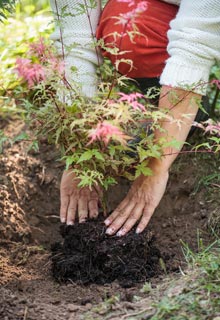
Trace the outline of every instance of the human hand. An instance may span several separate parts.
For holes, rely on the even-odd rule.
[[[79,180],[75,178],[74,173],[70,170],[64,171],[62,176],[60,188],[61,205],[60,210],[60,219],[62,223],[66,223],[68,225],[73,225],[76,219],[77,214],[78,212],[79,221],[80,223],[85,221],[88,217],[93,218],[98,217],[98,203],[101,196],[101,192],[100,188],[95,189],[95,188],[90,189],[89,187],[85,187],[81,188],[78,187]]]
[[[108,228],[106,232],[109,235],[114,235],[117,231],[117,236],[123,236],[135,225],[138,220],[140,221],[136,230],[136,233],[141,233],[145,228],[149,222],[165,191],[169,175],[167,171],[163,171],[147,177],[142,175],[137,178],[134,182],[126,197],[113,212],[105,221],[105,223]]]

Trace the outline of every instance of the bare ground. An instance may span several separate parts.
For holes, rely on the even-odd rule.
[[[123,288],[116,282],[100,286],[93,284],[86,286],[73,283],[59,284],[52,278],[50,260],[50,244],[61,239],[59,232],[59,182],[63,167],[62,163],[56,161],[59,153],[42,140],[39,152],[26,153],[27,142],[17,142],[13,146],[7,145],[0,156],[0,298],[0,319],[15,320],[24,319],[37,320],[46,319],[50,320],[73,319],[121,319],[128,311],[132,314],[135,305],[137,310],[139,303],[143,308],[143,303],[149,305],[150,297],[140,293],[141,283],[128,289]],[[212,240],[206,226],[211,215],[217,208],[220,188],[213,186],[211,195],[202,184],[200,179],[219,167],[219,155],[215,160],[197,155],[183,155],[175,165],[172,171],[167,191],[149,226],[156,238],[156,244],[165,259],[161,263],[161,274],[151,279],[152,287],[160,286],[165,280],[167,273],[175,277],[186,265],[182,252],[181,241],[187,243],[193,250],[197,250],[198,230],[200,230],[204,243],[208,243]],[[1,120],[0,129],[4,129],[7,134],[13,136],[25,130],[25,125],[19,120]],[[109,192],[109,207],[113,208],[118,203],[125,193],[129,184],[123,180],[120,185]],[[100,302],[113,297],[118,300],[110,306],[115,309],[115,316],[109,317],[101,310],[94,311],[94,307]],[[143,300],[135,301],[137,295],[141,296]],[[198,192],[194,191],[201,185]],[[91,308],[93,312],[91,317]]]

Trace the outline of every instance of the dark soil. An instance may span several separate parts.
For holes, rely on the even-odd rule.
[[[100,272],[102,267],[109,270],[109,275],[101,280],[100,274],[90,273],[90,277],[105,284],[92,284],[82,285],[88,273],[88,267],[80,271],[81,283],[71,281],[66,284],[60,284],[52,278],[51,265],[51,253],[50,248],[52,243],[62,241],[59,229],[59,184],[63,166],[60,162],[56,161],[58,157],[57,151],[42,140],[39,152],[31,152],[27,154],[27,142],[18,142],[13,145],[5,145],[3,152],[0,156],[0,319],[15,320],[23,319],[34,320],[73,320],[84,319],[84,313],[97,303],[117,294],[119,305],[123,308],[123,303],[131,302],[134,296],[139,295],[142,284],[138,283],[130,288],[122,288],[115,279],[123,282],[123,273],[126,269],[121,272],[118,278],[113,272],[114,266],[123,266],[118,261],[123,256],[126,268],[133,263],[140,263],[133,258],[135,253],[137,257],[145,258],[151,268],[139,264],[143,271],[143,275],[137,275],[138,282],[153,275],[150,281],[152,286],[157,286],[167,273],[179,272],[180,267],[183,271],[186,265],[183,253],[181,240],[189,245],[192,250],[198,250],[198,229],[205,245],[211,241],[207,228],[207,223],[211,214],[219,205],[219,189],[213,184],[210,194],[205,186],[201,182],[198,192],[195,192],[201,179],[207,175],[218,170],[220,163],[218,155],[204,158],[194,155],[181,156],[178,162],[173,167],[166,193],[151,221],[147,230],[151,230],[155,240],[151,242],[151,233],[137,237],[132,233],[126,238],[117,239],[118,247],[111,246],[115,238],[107,238],[104,234],[104,225],[94,222],[66,229],[67,235],[71,237],[80,232],[85,245],[92,248],[89,254],[95,255],[93,249],[94,241],[88,242],[87,228],[95,229],[93,239],[100,238],[98,253],[103,253],[103,264],[94,258],[93,265]],[[115,208],[128,189],[129,185],[126,180],[121,180],[119,185],[108,192],[109,206],[109,211]],[[0,129],[10,136],[15,136],[26,130],[22,121],[14,119],[0,120]],[[87,255],[82,255],[84,249],[75,243],[75,250],[79,250],[81,258],[90,261]],[[131,253],[129,261],[120,250],[124,250]],[[56,275],[60,279],[66,276],[63,271]],[[62,255],[64,255],[63,247],[57,246]],[[158,256],[163,257],[158,264]],[[135,274],[135,270],[132,275],[132,282]],[[144,257],[140,255],[146,250]],[[139,249],[138,241],[142,243]],[[109,260],[109,255],[115,256]],[[130,284],[127,279],[124,283]],[[122,247],[125,240],[126,246]],[[150,274],[151,270],[156,275]],[[73,255],[72,249],[68,247]]]
[[[117,280],[122,287],[130,287],[139,282],[143,283],[154,276],[158,275],[161,271],[159,264],[160,252],[153,244],[153,238],[152,233],[146,230],[141,234],[137,235],[133,229],[128,235],[120,238],[116,236],[109,237],[105,233],[106,229],[102,220],[100,218],[99,221],[89,221],[85,223],[72,226],[62,227],[61,232],[64,239],[63,244],[59,243],[52,246],[52,271],[55,278],[60,281],[71,281],[83,284],[89,284],[91,283],[102,284],[110,283]]]

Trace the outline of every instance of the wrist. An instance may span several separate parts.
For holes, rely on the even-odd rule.
[[[168,162],[167,159],[159,158],[161,159],[152,158],[149,162],[148,166],[153,172],[153,174],[156,174],[169,173],[169,168],[170,170],[171,163]]]

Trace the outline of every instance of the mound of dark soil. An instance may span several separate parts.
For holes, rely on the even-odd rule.
[[[104,233],[106,229],[102,220],[100,219],[97,221],[89,221],[85,223],[72,226],[61,226],[61,233],[64,239],[63,243],[57,243],[52,246],[52,269],[53,275],[58,281],[63,282],[69,281],[78,282],[85,284],[93,283],[102,284],[109,283],[118,280],[121,286],[128,287],[138,282],[143,282],[157,274],[159,270],[159,265],[160,251],[153,245],[154,238],[151,232],[146,231],[141,234],[137,235],[134,230],[127,235],[120,238],[116,236],[108,236]]]

